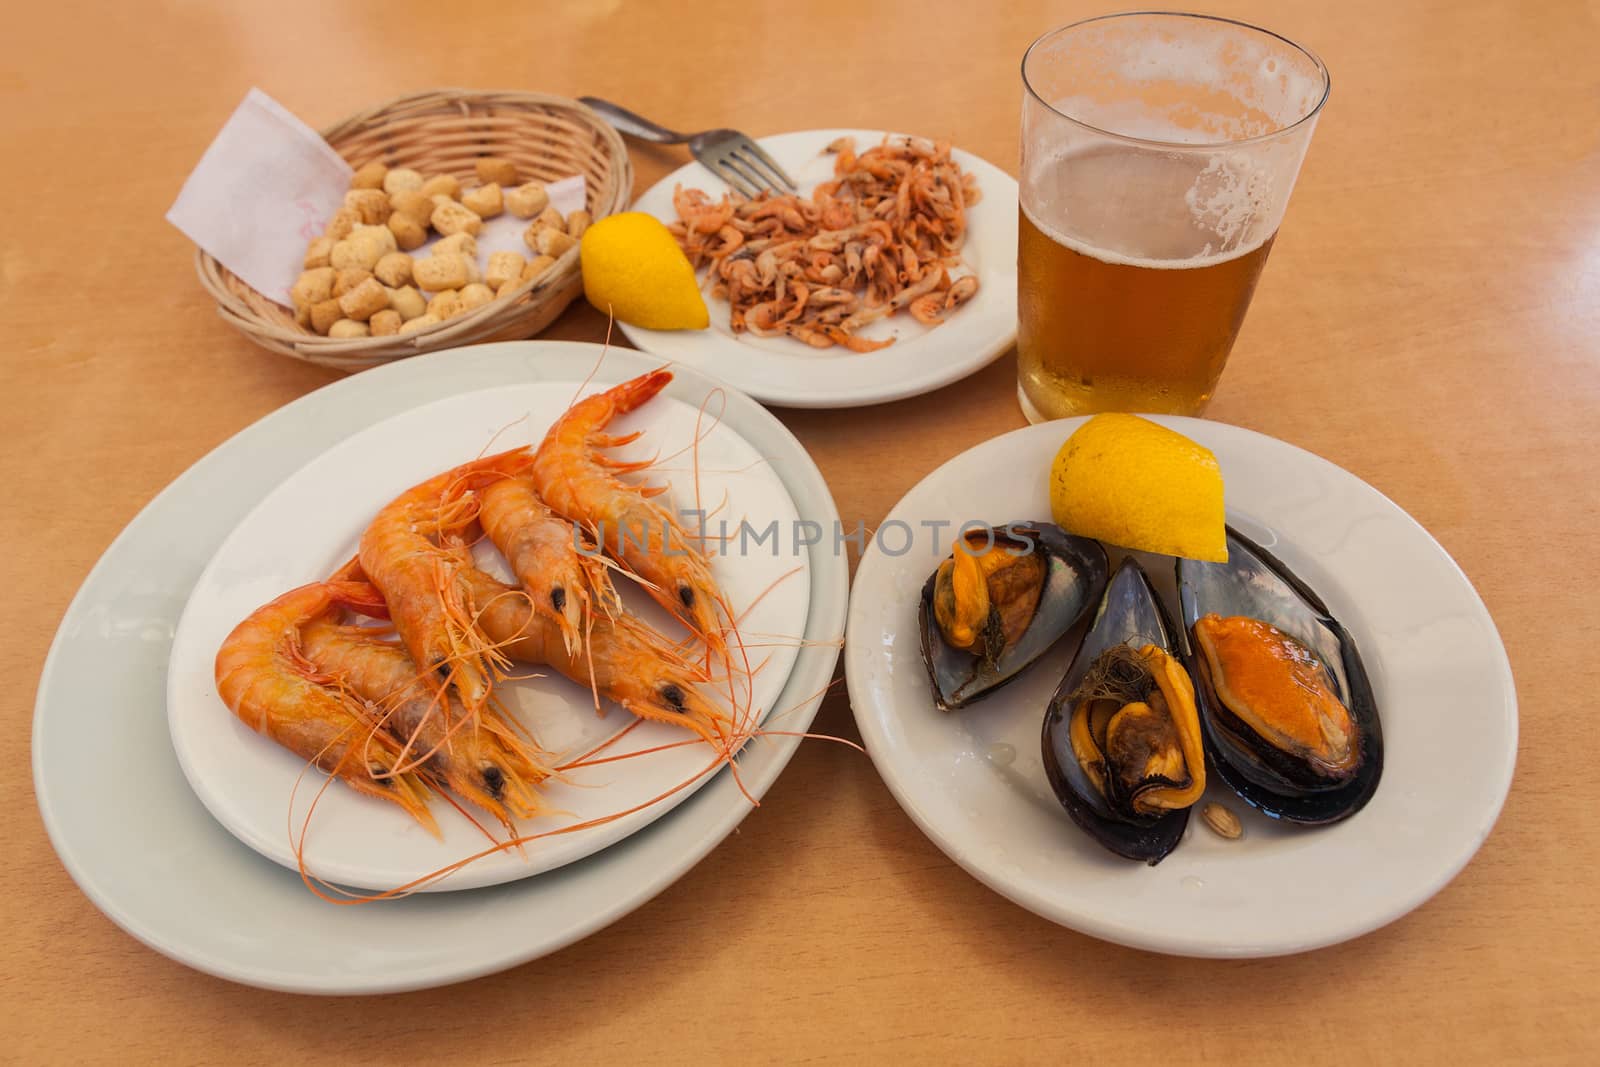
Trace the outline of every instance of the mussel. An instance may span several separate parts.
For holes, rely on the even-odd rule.
[[[938,708],[947,711],[965,706],[1009,681],[1041,656],[1083,616],[1105,588],[1108,564],[1104,548],[1097,541],[1071,536],[1050,523],[1022,522],[967,531],[923,587],[919,613],[921,648]]]
[[[1043,762],[1055,793],[1074,821],[1111,852],[1155,865],[1175,847],[1183,835],[1191,806],[1202,796],[1206,782],[1203,744],[1192,683],[1179,658],[1178,639],[1143,569],[1132,557],[1125,559],[1110,582],[1089,631],[1047,709],[1042,738]]]
[[[1195,678],[1205,738],[1217,774],[1246,801],[1271,816],[1315,825],[1337,821],[1356,813],[1374,794],[1381,774],[1383,753],[1381,726],[1372,688],[1355,642],[1313,590],[1265,550],[1231,528],[1227,532],[1229,561],[1221,564],[1179,559],[1176,566],[1181,614],[1188,638],[1188,659]]]

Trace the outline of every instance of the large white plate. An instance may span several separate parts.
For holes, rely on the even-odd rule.
[[[793,338],[759,338],[730,331],[727,302],[707,297],[712,326],[701,331],[656,331],[620,324],[637,348],[705,370],[766,403],[790,407],[833,408],[877,404],[928,392],[972,374],[1006,351],[1015,341],[1018,189],[1015,179],[987,161],[956,148],[952,157],[977,179],[983,198],[969,210],[969,231],[962,256],[980,281],[979,293],[938,327],[926,328],[904,313],[871,324],[861,335],[873,339],[898,338],[893,345],[873,353],[857,354],[838,347],[818,351]],[[833,157],[823,149],[839,136],[855,136],[858,152],[883,140],[884,131],[836,129],[795,132],[758,140],[805,193],[833,175]],[[675,185],[702,189],[719,198],[729,187],[697,161],[684,166],[649,189],[633,206],[669,223],[678,219],[671,200]]]
[[[248,728],[221,703],[213,682],[216,651],[237,622],[282,592],[326,576],[354,554],[362,531],[387,500],[440,471],[488,452],[541,441],[549,425],[579,397],[605,388],[574,381],[504,386],[450,397],[406,411],[354,435],[308,464],[268,495],[223,544],[196,585],[175,636],[168,682],[168,719],[180,764],[207,808],[242,841],[285,866],[297,867],[295,844],[305,830],[302,857],[311,875],[349,886],[381,890],[401,886],[483,851],[489,842],[460,809],[433,804],[441,835],[438,839],[393,805],[339,786],[319,793],[320,773],[306,774],[306,761]],[[723,389],[689,403],[664,396],[611,424],[613,433],[644,432],[643,438],[609,453],[620,460],[666,456],[649,480],[674,485],[670,507],[708,511],[726,500],[733,513],[708,520],[708,534],[731,533],[724,550],[713,544],[712,570],[744,630],[762,635],[754,679],[739,678],[735,692],[744,711],[771,712],[795,657],[809,602],[808,561],[789,552],[750,551],[737,535],[741,518],[754,530],[794,531],[798,516],[782,481],[743,438],[715,418]],[[539,788],[553,814],[516,824],[522,836],[612,816],[664,798],[623,818],[481,858],[424,889],[463,890],[536,874],[592,854],[665,814],[704,784],[713,755],[706,744],[664,748],[686,739],[681,728],[643,722],[608,747],[605,754],[633,759],[578,769]],[[635,720],[607,701],[605,718],[596,717],[592,693],[552,672],[524,669],[495,692],[558,760],[590,752]],[[688,635],[638,589],[618,580],[625,604],[675,642]],[[511,580],[503,561],[487,544],[478,546],[482,565]],[[699,504],[693,499],[690,449],[698,434]]]
[[[430,894],[356,908],[330,906],[310,895],[297,876],[240,844],[211,817],[187,784],[173,752],[165,717],[165,674],[174,626],[200,572],[227,534],[282,479],[353,432],[443,396],[503,385],[583,378],[600,358],[599,346],[556,342],[522,342],[477,346],[413,358],[336,382],[274,413],[232,438],[183,474],[134,519],[91,571],[63,619],[40,679],[33,728],[33,781],[44,824],[67,871],[96,906],[133,936],[180,962],[214,975],[266,988],[313,993],[373,993],[425,988],[491,973],[557,950],[609,924],[664,890],[721,841],[752,809],[726,770],[667,817],[592,857],[531,879],[462,893]],[[796,731],[809,724],[835,666],[846,601],[847,571],[842,556],[813,551],[807,635],[778,706],[806,700],[791,718]],[[781,423],[745,396],[730,394],[724,421],[768,458],[803,516],[826,525],[837,521],[837,510],[815,465]],[[792,737],[757,738],[739,758],[743,782],[758,797],[769,788],[800,742]],[[658,365],[654,359],[615,349],[606,356],[595,380],[618,382]],[[707,379],[682,369],[668,394],[697,401]]]
[[[1425,902],[1465,865],[1489,833],[1510,785],[1516,750],[1516,702],[1510,669],[1496,629],[1472,587],[1443,549],[1397,506],[1351,474],[1293,446],[1243,429],[1196,419],[1163,417],[1158,420],[1214,450],[1225,477],[1229,520],[1270,550],[1318,591],[1358,643],[1375,688],[1385,740],[1385,768],[1377,792],[1363,811],[1323,829],[1285,826],[1258,815],[1214,781],[1204,799],[1225,802],[1246,823],[1243,840],[1226,842],[1192,819],[1184,840],[1158,867],[1148,867],[1113,856],[1079,830],[1056,801],[1043,769],[1039,745],[1044,709],[1073,652],[1071,637],[1009,686],[957,713],[936,712],[918,650],[915,604],[922,582],[949,547],[920,536],[913,551],[892,557],[875,545],[864,555],[853,587],[845,665],[852,705],[868,750],[899,802],[928,836],[969,873],[1015,902],[1060,924],[1124,945],[1183,955],[1229,957],[1285,954],[1328,945],[1375,929]],[[880,530],[897,520],[920,532],[923,521],[1008,521],[1049,516],[1045,474],[1058,447],[1082,420],[1064,420],[1015,431],[960,454],[924,479],[898,503]],[[1149,557],[1159,567],[1169,589],[1171,559]]]

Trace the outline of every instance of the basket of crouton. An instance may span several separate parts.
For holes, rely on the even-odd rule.
[[[619,134],[582,104],[565,98],[538,93],[441,90],[408,95],[348,118],[321,133],[355,171],[344,205],[307,246],[303,272],[291,291],[293,307],[278,303],[249,287],[203,250],[197,252],[197,271],[226,321],[264,348],[349,373],[416,354],[465,344],[532,337],[550,324],[582,290],[577,243],[588,223],[624,208],[631,194],[632,168]],[[480,249],[478,237],[491,221],[499,234],[512,221],[522,234],[517,251]],[[575,176],[583,176],[582,206],[563,211],[551,199],[551,188],[573,193]]]

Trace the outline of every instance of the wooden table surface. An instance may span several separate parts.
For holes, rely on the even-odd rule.
[[[11,633],[19,676],[1,700],[13,863],[0,909],[5,935],[0,1060],[305,1062],[388,1056],[480,1061],[665,1062],[857,1059],[1178,1061],[1577,1060],[1600,1045],[1600,911],[1593,906],[1600,825],[1593,802],[1600,584],[1594,454],[1600,443],[1600,8],[1580,2],[1220,2],[1212,8],[1280,30],[1321,52],[1335,84],[1289,212],[1210,416],[1297,443],[1366,479],[1430,529],[1478,588],[1504,637],[1519,688],[1522,738],[1515,783],[1496,830],[1461,876],[1415,913],[1355,942],[1300,957],[1250,962],[1176,960],[1115,947],[1051,925],[981,887],[917,832],[864,758],[837,745],[805,744],[758,812],[675,888],[604,931],[543,961],[453,988],[385,998],[313,999],[250,990],[188,970],[124,935],[77,890],[50,849],[30,790],[28,737],[35,683],[51,637],[77,586],[120,529],[165,485],[222,440],[334,376],[252,347],[218,321],[192,274],[191,247],[162,217],[192,165],[248,88],[258,85],[316,127],[403,91],[445,85],[604,95],[686,128],[728,124],[758,135],[818,126],[872,126],[943,136],[1015,172],[1020,54],[1038,32],[1096,11],[1085,3],[680,3],[556,0],[540,4],[332,3],[115,5],[58,0],[11,11],[0,79],[0,139],[9,208],[0,249],[0,341],[5,377],[0,632]],[[846,520],[878,521],[912,483],[956,452],[1020,425],[1010,354],[965,383],[871,411],[779,412],[817,459]],[[546,336],[597,341],[605,321],[580,302]],[[637,151],[637,192],[683,162],[682,151]],[[855,735],[842,692],[827,700],[818,727]]]

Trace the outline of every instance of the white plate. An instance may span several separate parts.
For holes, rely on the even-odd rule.
[[[873,339],[897,337],[895,344],[873,353],[857,354],[838,347],[818,351],[793,338],[760,338],[731,332],[727,302],[707,297],[712,326],[702,331],[653,331],[619,323],[631,342],[641,350],[703,369],[768,404],[809,408],[838,408],[882,403],[928,392],[972,374],[1006,351],[1015,341],[1018,187],[1015,179],[987,161],[957,149],[951,155],[978,182],[983,198],[969,210],[969,229],[962,256],[981,282],[976,296],[936,328],[923,327],[904,312],[871,324],[860,335]],[[759,139],[759,144],[785,169],[804,195],[833,175],[833,157],[823,149],[839,136],[855,136],[858,153],[883,139],[885,132],[841,129],[796,132]],[[702,189],[719,198],[729,187],[697,161],[680,168],[642,195],[633,207],[670,223],[678,219],[671,199],[675,185]]]
[[[356,908],[330,906],[309,894],[297,876],[240,844],[211,817],[187,784],[175,758],[165,720],[165,676],[174,626],[200,572],[227,534],[283,479],[354,431],[438,398],[494,386],[584,377],[600,358],[599,346],[558,342],[521,342],[476,346],[416,357],[336,382],[275,412],[225,443],[177,479],[130,523],[89,574],[62,621],[40,680],[32,733],[34,787],[47,833],[69,873],[97,907],[136,938],[186,965],[225,978],[266,988],[309,993],[372,993],[424,988],[484,975],[551,953],[608,925],[668,887],[722,840],[752,809],[726,770],[668,817],[589,858],[531,879],[462,893],[430,894]],[[778,706],[808,698],[792,716],[795,731],[807,727],[834,669],[845,610],[847,573],[842,556],[811,552],[811,602],[806,637]],[[731,393],[724,421],[767,457],[803,516],[828,526],[838,513],[816,466],[780,422],[747,397]],[[739,758],[743,782],[756,796],[764,794],[800,743],[792,737],[757,738]],[[655,367],[658,360],[612,349],[595,380],[616,382]],[[697,399],[707,380],[681,369],[667,394]]]
[[[1044,709],[1073,652],[1071,637],[1013,683],[957,713],[936,712],[917,646],[916,602],[922,584],[949,546],[920,535],[914,551],[893,557],[874,544],[863,557],[853,589],[845,667],[854,714],[873,761],[906,811],[946,854],[995,891],[1057,923],[1116,943],[1174,954],[1228,958],[1285,954],[1332,944],[1378,928],[1428,900],[1466,864],[1490,831],[1509,787],[1516,751],[1516,706],[1512,675],[1496,629],[1469,582],[1439,545],[1398,507],[1356,477],[1307,452],[1246,430],[1199,419],[1157,418],[1215,451],[1225,479],[1229,520],[1308,581],[1355,637],[1374,685],[1386,743],[1383,778],[1369,805],[1348,820],[1325,828],[1287,827],[1255,814],[1217,782],[1206,793],[1242,815],[1244,839],[1225,842],[1192,818],[1182,844],[1155,868],[1112,856],[1071,822],[1046,780],[1039,747]],[[1082,420],[1064,420],[1018,430],[966,451],[930,474],[898,503],[879,531],[897,519],[921,534],[924,520],[1003,522],[1049,516],[1045,474],[1057,449]],[[1149,557],[1159,567],[1169,589],[1171,559]]]
[[[307,826],[302,857],[311,875],[351,887],[392,890],[483,851],[489,842],[460,809],[433,804],[442,837],[436,838],[395,806],[339,786],[318,793],[323,777],[294,754],[248,728],[223,705],[215,690],[213,665],[218,647],[241,618],[288,589],[325,577],[355,554],[362,530],[386,501],[440,471],[491,451],[536,443],[576,398],[605,388],[574,381],[504,386],[450,397],[406,411],[354,435],[315,459],[274,490],[228,537],[196,584],[175,636],[168,678],[168,715],[175,748],[189,782],[219,821],[252,848],[290,868],[297,868],[295,840]],[[539,789],[554,814],[517,823],[518,835],[535,834],[628,811],[666,793],[665,798],[624,818],[487,856],[423,888],[430,891],[474,888],[538,874],[589,855],[661,817],[704,784],[713,755],[705,744],[650,751],[685,740],[682,729],[644,722],[606,749],[608,755],[634,759],[574,770]],[[708,532],[737,531],[742,517],[758,532],[772,522],[791,532],[799,515],[782,482],[742,437],[712,417],[720,407],[721,388],[692,402],[663,396],[611,425],[614,433],[643,431],[644,437],[609,454],[622,460],[668,456],[648,480],[675,486],[668,506],[708,510],[727,499],[736,515],[708,521]],[[751,708],[770,712],[794,661],[809,602],[808,562],[787,552],[741,551],[737,538],[712,556],[712,570],[745,630],[762,635]],[[545,668],[541,677],[504,682],[495,691],[557,758],[573,758],[596,748],[635,719],[608,701],[600,719],[589,691]],[[638,589],[618,580],[625,604],[675,642],[688,635]],[[507,581],[512,575],[487,544],[478,546],[481,564]],[[689,452],[698,430],[701,504],[694,502]]]

